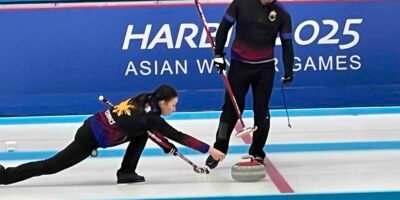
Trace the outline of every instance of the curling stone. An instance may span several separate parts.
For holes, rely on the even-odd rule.
[[[239,162],[232,166],[231,171],[231,175],[234,180],[241,182],[255,182],[264,179],[266,176],[266,170],[264,165],[254,160],[253,161],[247,162]]]

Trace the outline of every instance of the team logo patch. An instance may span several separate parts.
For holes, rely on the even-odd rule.
[[[274,10],[269,13],[268,18],[271,22],[275,21],[277,17],[277,14],[275,10]]]

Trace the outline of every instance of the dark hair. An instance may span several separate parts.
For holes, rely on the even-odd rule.
[[[178,96],[177,92],[175,89],[168,85],[161,85],[153,92],[151,96],[152,102],[156,102],[155,103],[163,100],[167,101],[167,102],[174,98]]]

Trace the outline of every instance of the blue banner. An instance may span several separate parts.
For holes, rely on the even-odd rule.
[[[212,53],[194,4],[147,6],[140,6],[128,4],[122,6],[97,6],[34,8],[30,9],[0,9],[0,65],[1,69],[0,90],[0,116],[78,114],[89,114],[105,107],[96,100],[99,95],[105,95],[115,102],[142,92],[150,91],[161,84],[167,83],[178,89],[180,93],[179,111],[219,110],[223,104],[224,82],[212,67]],[[400,21],[400,2],[387,2],[289,3],[283,4],[292,15],[295,50],[295,82],[285,90],[289,108],[372,106],[399,105],[400,99],[400,43],[399,39],[400,27],[393,23]],[[203,9],[214,34],[228,4],[204,4]],[[274,91],[270,104],[272,108],[282,108],[279,80],[282,74],[282,67],[281,49],[279,43],[276,49],[277,71]],[[248,95],[247,108],[251,108],[251,94]],[[231,41],[235,37],[232,30]]]

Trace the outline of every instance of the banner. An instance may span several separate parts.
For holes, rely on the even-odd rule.
[[[34,115],[89,114],[105,108],[97,100],[98,95],[104,95],[116,102],[144,91],[150,92],[161,84],[169,84],[175,87],[180,93],[179,111],[221,110],[224,96],[224,85],[222,79],[213,67],[211,49],[194,4],[149,5],[141,6],[127,3],[123,6],[103,6],[49,7],[26,9],[0,9],[0,116]],[[400,2],[356,2],[283,3],[292,16],[295,57],[295,78],[293,84],[285,89],[287,101],[289,108],[372,106],[399,105],[400,99],[400,43],[399,38],[400,28],[393,23],[400,21]],[[277,64],[274,90],[270,104],[270,108],[282,108],[281,89],[279,81],[283,70],[280,44],[278,39],[275,53]],[[214,35],[228,4],[204,4],[203,9],[212,31]],[[230,41],[225,51],[229,54],[234,34],[234,29],[229,36]],[[252,108],[251,91],[247,97],[246,108]]]

